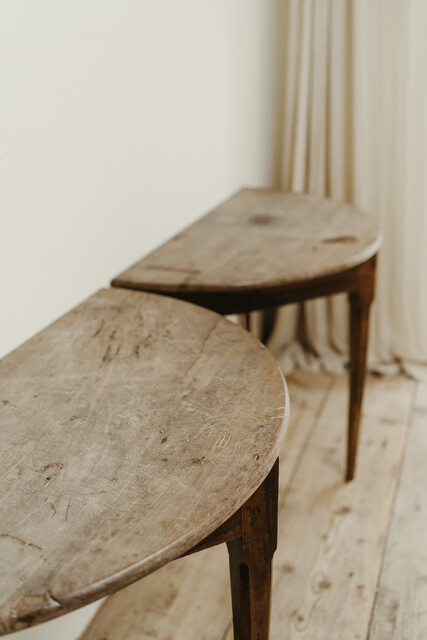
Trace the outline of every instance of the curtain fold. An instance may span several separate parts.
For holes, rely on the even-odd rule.
[[[378,260],[376,297],[371,316],[370,367],[383,372],[393,372],[402,368],[413,375],[425,375],[427,359],[427,287],[423,281],[427,270],[427,115],[426,106],[427,68],[427,4],[424,0],[286,0],[286,33],[284,118],[281,187],[288,191],[306,192],[348,202],[374,216],[379,222],[385,239]],[[346,297],[342,295],[281,308],[269,345],[287,373],[296,365],[311,370],[325,369],[340,374],[348,358],[348,313]]]

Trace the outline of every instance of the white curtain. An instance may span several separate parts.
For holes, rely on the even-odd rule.
[[[376,297],[371,317],[370,367],[382,371],[394,371],[401,367],[415,376],[426,370],[419,365],[427,362],[427,112],[426,98],[427,78],[427,0],[285,0],[287,5],[286,32],[284,127],[281,186],[284,190],[303,191],[352,203],[376,217],[383,231],[384,241],[378,262]],[[344,295],[308,302],[301,307],[281,308],[269,345],[279,358],[286,373],[296,365],[308,369],[322,368],[339,373],[348,358],[347,303]]]

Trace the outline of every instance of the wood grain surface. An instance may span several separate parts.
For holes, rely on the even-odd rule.
[[[292,406],[289,430],[280,454],[280,497],[278,546],[274,559],[270,640],[420,640],[425,637],[424,595],[425,591],[425,507],[427,503],[423,481],[422,457],[425,453],[426,395],[419,395],[416,402],[412,429],[401,483],[399,474],[407,440],[416,383],[405,377],[381,378],[369,375],[360,444],[360,466],[356,480],[350,484],[342,483],[343,461],[340,452],[344,436],[342,429],[348,397],[346,380],[295,372],[288,380]],[[107,599],[79,640],[233,640],[226,550],[219,547],[173,563]],[[381,570],[383,570],[373,627],[369,633]],[[387,539],[390,521],[393,529]],[[386,548],[384,568],[381,559]],[[393,507],[398,494],[396,514]]]
[[[0,634],[4,634],[62,614],[127,585],[181,555],[213,531],[250,497],[267,475],[276,460],[287,422],[288,402],[284,379],[272,355],[249,333],[215,313],[163,296],[111,289],[98,292],[0,362],[0,576]]]
[[[427,499],[426,491],[427,481],[427,383],[420,382],[417,390],[412,418],[409,431],[408,445],[403,463],[394,516],[386,543],[383,569],[378,587],[376,603],[372,619],[372,626],[369,640],[425,640],[427,636]]]
[[[244,189],[114,279],[112,286],[156,292],[187,300],[223,314],[245,313],[246,329],[250,329],[250,312],[256,310],[270,310],[279,306],[343,292],[349,293],[351,328],[350,332],[351,356],[350,398],[348,424],[346,481],[354,480],[360,419],[363,398],[370,309],[374,294],[376,255],[381,243],[379,228],[372,218],[349,205],[306,194],[297,194],[265,189]]]
[[[107,598],[79,640],[193,640],[224,640],[228,633],[232,634],[232,619],[228,557],[225,544],[173,562],[154,573]],[[325,375],[311,376],[296,370],[291,376],[289,390],[292,401],[292,408],[288,431],[280,452],[280,493],[288,490],[298,465],[300,455],[303,451],[328,397],[333,380]],[[276,552],[276,560],[282,546],[279,538],[279,548]]]
[[[342,378],[337,380],[328,399],[300,463],[289,491],[281,495],[279,533],[280,544],[276,556],[276,568],[273,597],[272,640],[305,640],[311,637],[320,640],[366,640],[378,576],[381,570],[384,541],[388,529],[399,479],[398,472],[404,451],[412,398],[413,381],[396,377],[385,381],[371,377],[367,389],[364,418],[361,433],[359,465],[356,479],[351,483],[341,482],[342,464],[340,453],[344,435],[340,426],[347,402],[346,380]]]
[[[112,285],[166,293],[187,292],[233,292],[276,287],[283,287],[343,272],[365,262],[377,252],[381,241],[378,227],[371,217],[346,204],[305,194],[295,194],[263,189],[244,189],[114,279]]]

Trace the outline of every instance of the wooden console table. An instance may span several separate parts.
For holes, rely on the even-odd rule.
[[[57,617],[130,584],[178,557],[226,541],[229,551],[235,637],[243,640],[268,639],[271,561],[276,545],[277,507],[277,454],[286,429],[288,412],[287,387],[275,359],[254,337],[215,313],[168,297],[115,289],[100,291],[0,361],[0,498],[0,636]]]
[[[365,375],[369,312],[374,293],[375,257],[381,242],[379,230],[372,218],[350,206],[322,198],[262,189],[244,189],[113,280],[113,286],[156,292],[187,300],[224,314],[245,313],[341,292],[349,292],[351,324],[351,360],[346,480],[352,480],[354,473]]]

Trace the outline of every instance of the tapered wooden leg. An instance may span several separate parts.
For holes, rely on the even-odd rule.
[[[366,369],[366,361],[369,327],[369,313],[373,297],[375,274],[375,258],[366,265],[358,289],[349,293],[350,311],[350,391],[347,458],[346,481],[350,481],[354,478],[363,395],[364,389]]]
[[[227,543],[229,555],[233,616],[234,640],[268,640],[269,629],[272,560],[277,544],[278,461],[261,486],[241,509],[242,533],[240,538]]]
[[[265,310],[263,314],[263,320],[261,341],[266,345],[273,332],[274,327],[276,322],[277,314],[277,308],[271,308]]]
[[[251,321],[250,312],[246,312],[245,315],[245,327],[247,331],[251,331]]]

